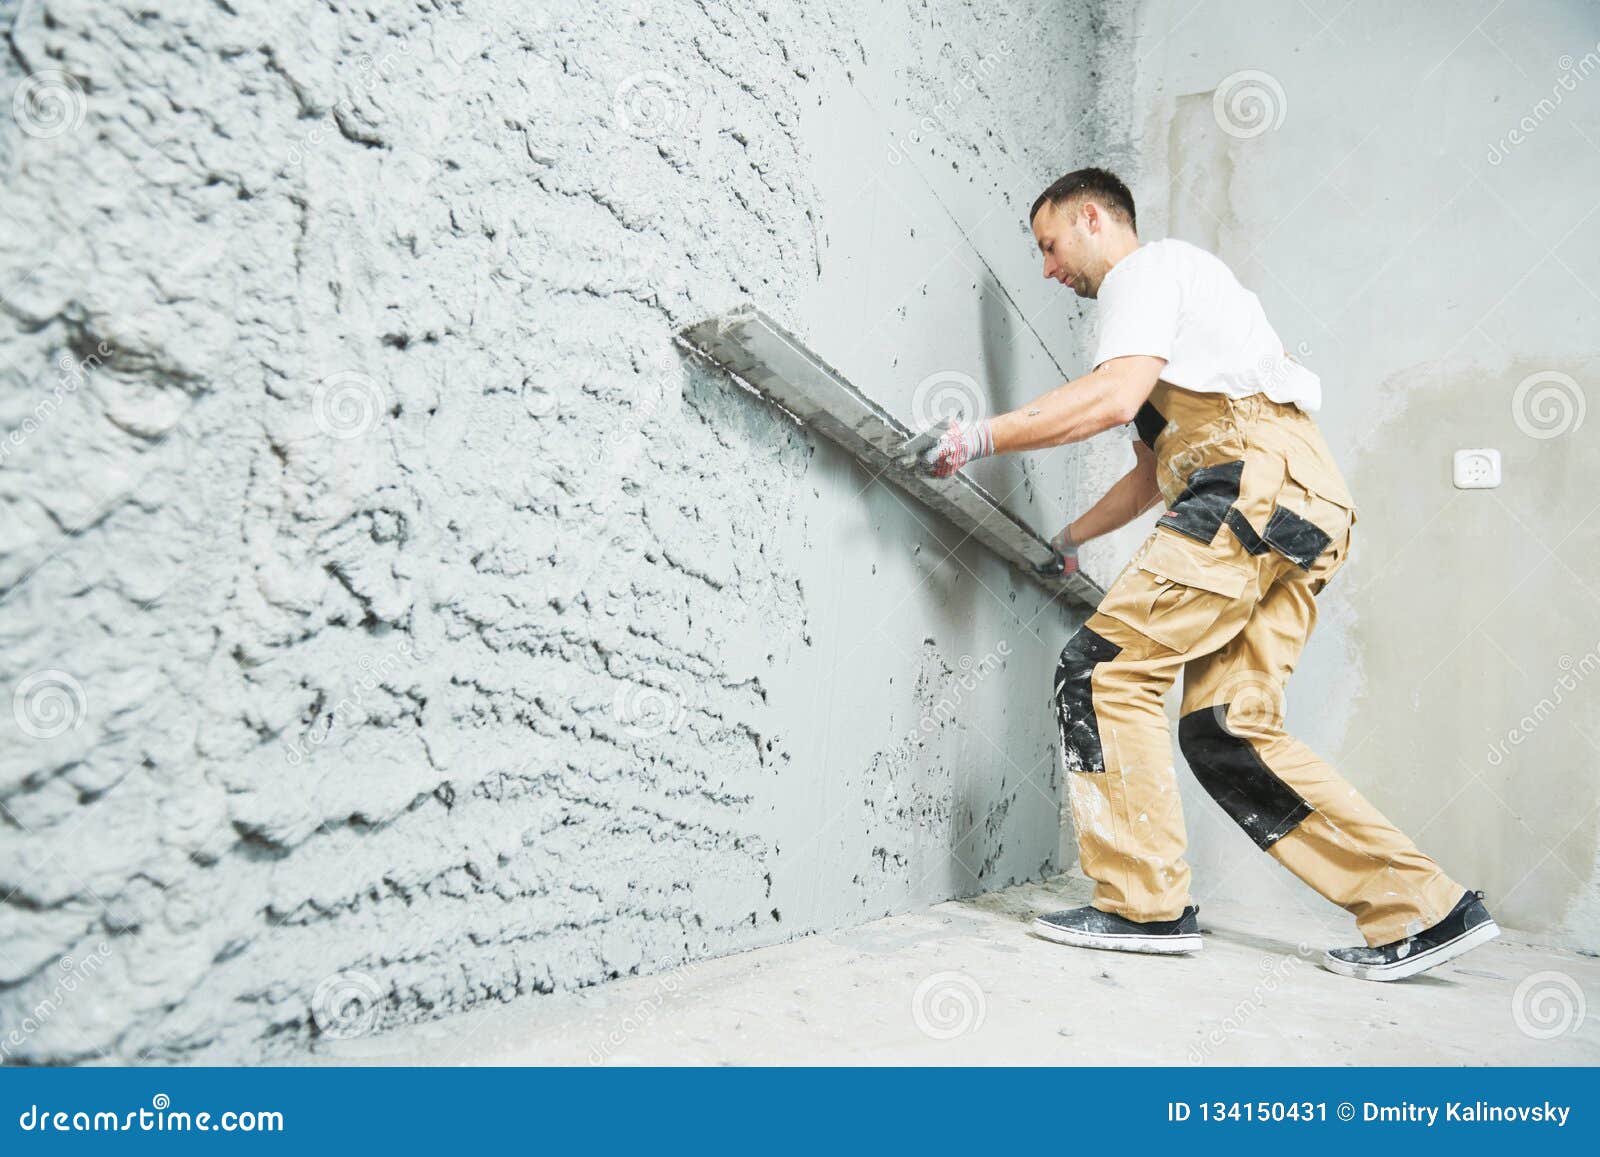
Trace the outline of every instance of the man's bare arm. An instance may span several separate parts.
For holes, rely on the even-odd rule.
[[[1123,527],[1156,504],[1162,496],[1158,484],[1154,453],[1142,443],[1134,443],[1136,462],[1134,468],[1112,485],[1097,502],[1065,528],[1053,543],[1059,551],[1064,546],[1074,547]]]
[[[995,453],[1026,451],[1081,441],[1096,434],[1131,421],[1156,384],[1166,360],[1160,358],[1140,355],[1112,359],[1088,374],[1059,386],[1023,407],[998,416],[990,421]]]
[[[952,420],[929,449],[921,449],[931,431],[906,443],[907,463],[934,477],[950,476],[971,460],[997,453],[1028,451],[1079,441],[1132,420],[1158,381],[1166,360],[1154,356],[1135,355],[1111,359],[1084,376],[1065,383],[1021,408],[984,421],[970,422]]]

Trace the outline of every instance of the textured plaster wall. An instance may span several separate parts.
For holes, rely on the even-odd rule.
[[[1324,378],[1321,421],[1361,508],[1352,560],[1321,600],[1322,620],[1290,688],[1288,721],[1463,883],[1484,889],[1501,920],[1553,942],[1600,949],[1600,778],[1593,772],[1600,733],[1600,522],[1591,481],[1600,469],[1600,427],[1588,409],[1597,388],[1600,225],[1592,193],[1600,173],[1600,8],[1576,1],[1523,4],[1202,4],[1150,0],[1139,7],[1136,42],[1142,195],[1153,236],[1177,235],[1214,249],[1258,292],[1285,342]],[[1340,915],[1259,855],[1204,795],[1185,782],[1197,890],[1296,898],[1346,926]],[[1457,491],[1450,482],[1453,451],[1481,446],[1502,451],[1506,481],[1496,490]]]
[[[7,1060],[241,1060],[290,1055],[314,1040],[678,964],[1034,876],[1057,864],[1059,791],[1047,683],[1072,617],[1033,586],[673,345],[679,327],[746,300],[761,305],[908,421],[928,416],[951,389],[1003,406],[1057,383],[1081,358],[1081,312],[1039,280],[1021,214],[1043,183],[1073,163],[1133,157],[1126,99],[1104,74],[1126,55],[1126,17],[1091,3],[585,3],[32,0],[0,5],[8,33],[2,92],[18,111],[0,127],[0,820],[0,1045]],[[1047,532],[1124,464],[1125,444],[989,466],[984,479]]]

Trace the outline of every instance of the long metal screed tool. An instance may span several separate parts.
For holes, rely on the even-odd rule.
[[[735,378],[856,457],[875,474],[886,479],[1055,593],[1084,608],[1094,609],[1105,592],[1082,574],[1061,575],[1061,559],[1045,539],[1028,527],[980,486],[962,473],[946,478],[930,478],[896,464],[894,455],[912,433],[757,308],[746,306],[687,328],[681,333],[684,343],[729,371]]]

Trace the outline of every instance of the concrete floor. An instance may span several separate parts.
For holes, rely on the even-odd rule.
[[[1205,951],[1188,958],[1165,958],[1094,952],[1055,945],[1028,935],[1027,922],[1035,913],[1084,901],[1088,885],[1066,876],[651,976],[522,1001],[363,1038],[323,1042],[313,1059],[325,1063],[518,1065],[661,1064],[1084,1064],[1257,1065],[1290,1064],[1592,1065],[1600,1062],[1600,958],[1531,945],[1512,932],[1427,976],[1387,985],[1349,980],[1323,971],[1316,962],[1326,942],[1354,942],[1337,931],[1338,915],[1204,902]]]

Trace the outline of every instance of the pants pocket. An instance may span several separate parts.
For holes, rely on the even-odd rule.
[[[1356,520],[1356,513],[1353,509],[1349,511],[1349,520],[1343,535],[1334,540],[1328,551],[1315,561],[1309,571],[1312,594],[1319,594],[1346,563],[1353,538],[1353,527]]]
[[[1313,593],[1319,592],[1346,561],[1356,512],[1342,487],[1332,496],[1315,489],[1319,475],[1305,464],[1290,460],[1285,478],[1261,537],[1264,544],[1310,577]]]
[[[1185,653],[1200,640],[1230,605],[1243,596],[1252,574],[1206,553],[1204,547],[1171,531],[1158,528],[1130,567],[1124,571],[1097,609],[1172,652]]]

